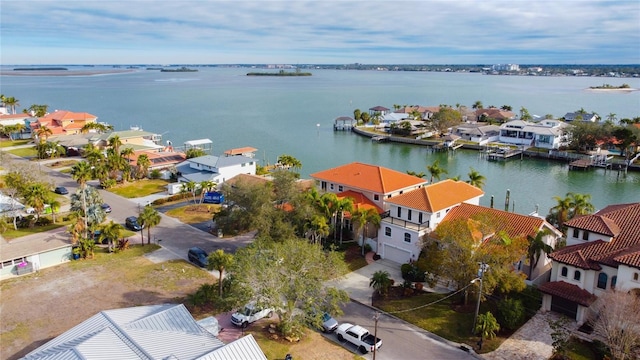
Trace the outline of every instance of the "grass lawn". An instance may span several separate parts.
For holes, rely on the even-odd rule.
[[[176,218],[182,222],[189,224],[196,223],[200,223],[211,220],[213,215],[220,210],[220,205],[205,204],[197,205],[192,204],[170,210],[166,212],[166,215]]]
[[[400,318],[417,326],[449,340],[460,343],[464,343],[474,348],[478,340],[478,336],[472,336],[471,331],[473,324],[475,306],[469,306],[459,311],[454,310],[451,298],[434,304],[434,302],[442,299],[448,295],[429,293],[425,293],[418,295],[396,299],[392,299],[392,295],[389,295],[389,299],[382,301],[373,301],[375,306]],[[499,335],[493,339],[485,339],[483,345],[481,353],[485,353],[497,349],[506,338]],[[416,309],[412,311],[400,312],[408,309]],[[433,304],[428,306],[425,304]]]
[[[14,146],[18,146],[27,144],[32,140],[28,139],[24,139],[26,140],[15,140],[17,141],[4,140],[0,141],[0,148],[10,147]]]
[[[51,163],[47,164],[46,166],[53,168],[65,167],[74,166],[77,162],[78,164],[78,160],[71,160],[67,159],[69,160],[61,160]]]
[[[30,158],[37,157],[37,150],[33,147],[30,147],[26,148],[20,148],[7,151],[14,155],[26,158]]]
[[[107,190],[109,191],[126,198],[131,198],[142,197],[157,193],[166,192],[166,186],[169,182],[164,180],[156,179],[143,179],[135,182],[118,185],[113,187]]]
[[[48,231],[56,229],[70,224],[70,221],[62,222],[62,216],[58,214],[56,223],[44,226],[35,226],[32,228],[21,228],[15,231],[12,224],[10,224],[10,229],[5,232],[2,235],[5,240],[10,240],[29,235]]]

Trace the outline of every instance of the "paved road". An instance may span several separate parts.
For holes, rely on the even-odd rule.
[[[382,339],[383,344],[376,354],[376,360],[394,360],[398,359],[411,360],[429,359],[456,360],[477,359],[479,358],[447,343],[430,333],[391,316],[381,314],[378,321],[377,336]],[[343,307],[344,315],[336,318],[340,324],[346,322],[363,326],[371,332],[375,332],[374,309],[356,302],[349,302]],[[356,354],[360,354],[354,346],[344,341],[343,346]],[[339,343],[335,334],[327,334],[327,338]],[[372,353],[363,356],[367,359],[373,359]]]

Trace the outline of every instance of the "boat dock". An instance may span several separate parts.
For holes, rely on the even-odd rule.
[[[497,148],[493,148],[487,149],[485,153],[488,160],[494,160],[492,161],[503,160],[507,160],[519,155],[523,154],[523,149],[513,149],[509,147],[499,147]]]
[[[375,136],[371,138],[372,141],[379,142],[384,142],[388,140],[388,136]]]

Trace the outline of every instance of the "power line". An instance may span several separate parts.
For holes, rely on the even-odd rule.
[[[430,306],[447,299],[465,290],[473,284],[468,284],[468,285],[453,293],[452,293],[445,297],[429,303],[416,307],[408,309],[401,310],[389,312],[385,312],[388,314],[395,314],[407,312],[412,311]]]

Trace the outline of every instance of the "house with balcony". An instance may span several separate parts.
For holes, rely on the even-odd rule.
[[[417,259],[422,249],[422,239],[428,232],[433,231],[446,216],[449,211],[462,203],[478,205],[480,198],[485,194],[482,190],[465,182],[448,179],[432,184],[389,198],[385,200],[388,210],[382,220],[378,237],[378,254],[382,257],[402,264]]]
[[[473,142],[479,145],[485,145],[491,142],[495,142],[499,141],[500,131],[500,127],[496,125],[488,125],[484,123],[464,123],[452,129],[452,133],[458,136],[463,140]]]
[[[538,123],[533,123],[522,120],[513,120],[503,124],[500,127],[499,142],[526,147],[537,147],[549,149],[556,149],[569,144],[569,138],[568,134],[570,125],[562,121],[546,119]]]
[[[257,163],[254,158],[241,155],[227,156],[222,156],[207,155],[188,159],[176,166],[179,182],[186,182],[192,181],[198,183],[205,181],[212,181],[218,184],[221,184],[230,179],[240,174],[246,174],[255,175]]]
[[[567,246],[550,254],[552,261],[551,281],[540,286],[539,289],[543,294],[542,310],[559,312],[575,319],[578,324],[583,324],[595,315],[589,309],[599,296],[611,289],[626,291],[640,288],[640,202],[611,205],[593,214],[578,217],[563,223],[567,228],[566,238]]]
[[[83,127],[89,123],[95,123],[97,120],[97,116],[84,112],[73,112],[65,110],[57,110],[37,119],[38,120],[30,123],[33,132],[44,126],[51,131],[51,136],[80,134]]]

